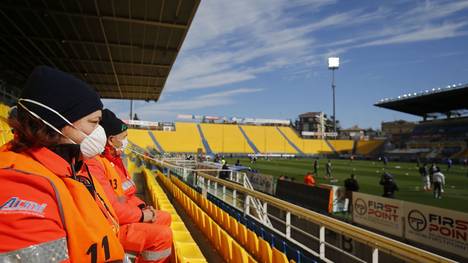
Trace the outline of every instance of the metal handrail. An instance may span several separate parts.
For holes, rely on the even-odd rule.
[[[341,221],[318,213],[263,193],[248,189],[239,185],[210,175],[203,172],[197,172],[197,175],[242,193],[249,195],[262,201],[273,204],[274,206],[297,216],[301,218],[326,228],[335,232],[344,234],[348,237],[374,248],[385,252],[407,261],[420,262],[457,262],[455,261],[418,248],[378,234]],[[159,160],[148,157],[138,153],[137,154],[149,159],[166,168],[182,168],[163,160]],[[195,171],[197,169],[188,169]]]

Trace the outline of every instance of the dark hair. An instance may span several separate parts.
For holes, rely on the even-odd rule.
[[[14,131],[14,138],[11,142],[10,149],[15,152],[22,152],[30,148],[50,147],[59,143],[61,135],[38,119],[31,115],[27,111],[20,107],[17,108],[17,117],[10,117],[7,122]]]

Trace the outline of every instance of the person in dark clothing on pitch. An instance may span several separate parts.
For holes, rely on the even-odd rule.
[[[383,187],[383,191],[384,191],[382,196],[385,197],[390,198],[394,198],[395,191],[398,191],[399,189],[397,185],[394,180],[392,175],[388,173],[384,173],[380,181],[380,185],[384,186]]]
[[[351,174],[349,178],[344,181],[345,193],[345,198],[349,199],[348,200],[348,212],[351,213],[352,213],[352,192],[358,192],[359,190],[359,185],[354,174]]]
[[[358,192],[359,190],[359,185],[357,179],[356,181],[356,177],[353,173],[352,175],[351,173],[350,178],[349,178],[344,181],[344,185],[347,192]]]
[[[318,176],[318,167],[319,169],[318,161],[319,160],[315,159],[313,165],[313,173],[317,178]]]

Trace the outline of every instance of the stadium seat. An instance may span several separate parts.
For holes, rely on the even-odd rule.
[[[238,235],[238,226],[239,224],[234,217],[230,216],[229,217],[229,227],[228,229],[230,234],[237,239]]]
[[[242,125],[242,128],[245,132],[249,138],[255,145],[260,152],[265,153],[287,153],[296,154],[297,152],[281,134],[274,126],[266,126],[246,125]]]
[[[128,129],[128,140],[131,142],[144,149],[151,148],[155,148],[155,146],[151,138],[148,133],[148,130],[132,129]]]
[[[258,241],[259,249],[258,247],[259,253],[259,260],[262,262],[269,263],[267,262],[272,262],[272,250],[269,243],[266,241],[260,238]]]
[[[207,262],[201,251],[196,243],[186,243],[184,244],[179,244],[176,248],[178,262],[185,263],[198,263]]]
[[[221,247],[220,240],[220,230],[221,230],[219,226],[213,221],[211,221],[212,239],[211,238],[212,243],[215,248],[215,249],[219,251]]]
[[[354,142],[353,140],[329,140],[329,142],[337,152],[344,153],[344,152],[348,153],[352,153],[353,152]]]
[[[240,130],[237,125],[227,124],[213,124],[201,123],[200,126],[202,129],[205,137],[209,144],[211,148],[214,152],[223,153],[254,153],[247,141],[242,134]]]
[[[275,248],[272,248],[272,262],[275,263],[287,263],[289,262],[285,254],[281,252]]]
[[[303,153],[308,154],[332,153],[332,150],[324,140],[314,139],[304,139],[297,134],[297,132],[290,127],[279,127],[279,128],[287,138],[299,148]]]
[[[241,248],[237,243],[233,242],[232,245],[232,262],[241,263],[247,263],[248,261],[248,256],[244,249],[243,251]]]
[[[213,220],[206,214],[204,214],[204,218],[205,224],[203,231],[205,235],[206,236],[210,238],[212,237],[212,228],[211,230]]]
[[[173,231],[173,236],[174,242],[187,243],[193,242],[193,239],[189,232],[183,231]]]
[[[172,205],[169,201],[165,193],[150,171],[144,168],[143,172],[150,195],[154,202],[158,203],[162,209],[171,213],[172,217],[171,230],[172,228],[173,236],[174,252],[172,257],[176,259],[177,262],[187,262],[203,263],[207,262],[203,255],[184,224],[180,218]],[[159,179],[163,182],[163,185],[169,181],[163,174],[157,174]]]
[[[383,145],[384,141],[382,140],[376,141],[378,140],[368,141],[362,141],[362,140],[357,142],[356,151],[357,154],[365,155],[369,155],[370,154],[381,146]]]
[[[246,226],[242,224],[238,224],[238,234],[237,239],[240,243],[241,245],[246,246],[247,246],[247,228]]]
[[[227,232],[230,228],[230,217],[228,213],[223,211],[222,210],[222,215],[223,219],[222,220],[222,224],[221,224],[224,230],[225,229]]]
[[[232,258],[232,239],[225,231],[221,230],[220,233],[221,249],[221,253],[223,257],[227,262],[231,262]]]
[[[177,122],[175,125],[175,131],[151,131],[156,139],[163,149],[167,152],[197,152],[198,148],[204,149],[203,144],[195,123],[184,123]]]
[[[247,230],[247,247],[249,252],[253,255],[257,255],[259,250],[259,239],[256,234],[256,233],[251,230]]]

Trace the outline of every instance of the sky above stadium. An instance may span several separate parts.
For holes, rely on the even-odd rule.
[[[356,124],[363,128],[380,128],[380,122],[400,119],[419,120],[413,116],[378,108],[372,105],[379,99],[455,84],[468,82],[468,1],[416,1],[410,0],[376,1],[294,0],[202,0],[200,6],[161,96],[159,102],[134,101],[134,110],[141,119],[152,121],[177,121],[176,114],[189,114],[217,116],[286,119],[296,119],[299,114],[310,111],[323,111],[331,116],[332,106],[331,73],[327,66],[327,57],[340,56],[341,68],[336,72],[336,104],[337,118],[345,129]],[[123,118],[128,119],[129,102],[105,100],[104,104]]]

